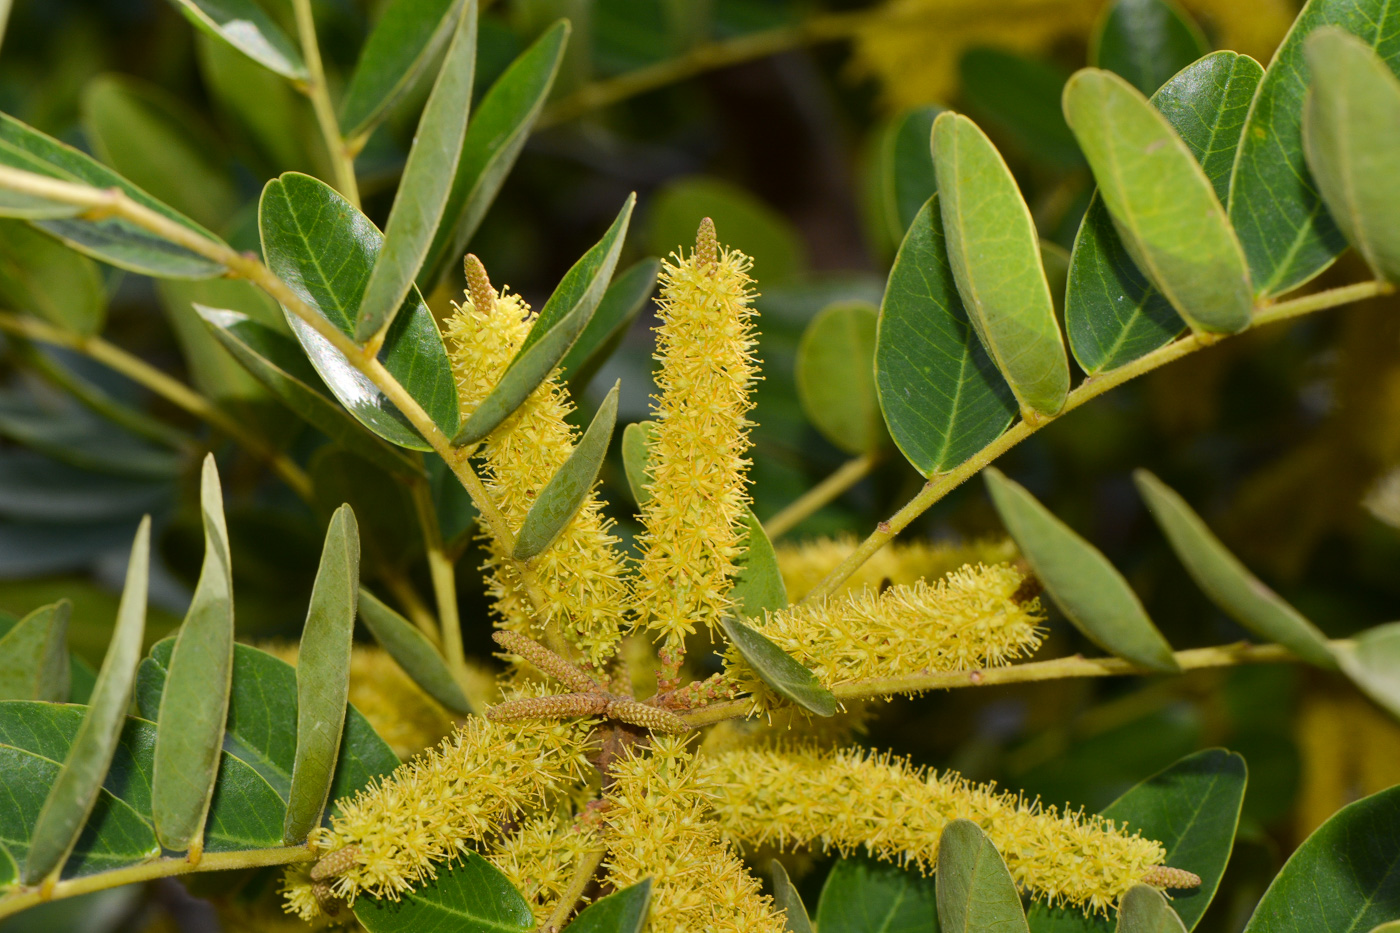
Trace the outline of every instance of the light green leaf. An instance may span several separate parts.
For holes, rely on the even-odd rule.
[[[452,35],[465,0],[391,0],[381,6],[378,17],[362,48],[339,107],[339,122],[347,139],[367,136],[392,108],[409,92],[415,81]]]
[[[282,838],[288,844],[300,844],[321,819],[330,791],[341,744],[349,686],[349,668],[359,580],[360,541],[355,516],[348,506],[340,507],[330,521],[299,649],[297,672],[298,703],[295,759]]]
[[[646,471],[649,454],[648,449],[652,432],[655,426],[653,422],[645,421],[627,425],[624,430],[621,448],[625,474],[634,500],[639,507],[645,504],[650,498]]]
[[[361,344],[389,324],[414,285],[414,281],[446,209],[447,201],[461,154],[472,100],[477,36],[477,4],[470,0],[459,11],[452,42],[421,116],[386,225],[384,243],[377,256],[357,312],[354,338]]]
[[[231,560],[220,479],[212,454],[208,454],[202,467],[201,502],[205,550],[202,568],[188,612],[176,636],[160,710],[153,773],[153,814],[156,831],[163,847],[174,851],[203,850],[202,834],[217,775],[230,696],[233,661],[234,611]]]
[[[916,869],[862,859],[846,858],[836,862],[828,875],[819,900],[817,914],[817,929],[823,933],[936,933],[938,926],[934,878],[924,876]]]
[[[465,421],[453,441],[454,445],[472,444],[483,439],[513,413],[550,374],[581,335],[599,306],[613,273],[625,239],[635,201],[632,193],[604,237],[579,259],[560,281],[498,383]]]
[[[58,703],[67,703],[70,685],[70,665],[66,639],[72,604],[64,599],[31,611],[0,639],[0,700],[29,699]]]
[[[775,550],[762,525],[747,507],[745,511],[746,524],[745,551],[736,561],[737,569],[730,594],[736,611],[743,619],[761,616],[765,610],[776,610],[788,606],[787,593]]]
[[[1196,23],[1171,0],[1118,0],[1104,10],[1090,44],[1090,65],[1120,74],[1144,94],[1151,95],[1182,69],[1210,50],[1206,38]]]
[[[106,293],[98,268],[91,260],[21,221],[0,219],[0,297],[10,308],[33,314],[65,330],[89,337],[100,332],[105,321]]]
[[[654,292],[660,265],[659,259],[649,258],[640,261],[614,277],[592,318],[559,365],[561,377],[571,383],[571,394],[578,395],[572,389],[586,387],[599,368],[616,349]]]
[[[653,885],[651,879],[646,879],[641,882],[601,898],[580,912],[576,918],[569,923],[567,929],[573,933],[641,933],[646,923]]]
[[[775,906],[784,913],[785,929],[791,933],[814,933],[813,924],[797,890],[790,879],[786,870],[780,861],[774,859],[769,862],[773,883],[773,895]]]
[[[530,508],[518,533],[513,555],[516,560],[527,561],[545,551],[570,523],[591,493],[611,441],[615,425],[620,383],[615,383],[599,407],[587,429],[566,461],[551,478]]]
[[[445,210],[427,255],[419,281],[430,291],[453,266],[460,263],[468,244],[522,150],[552,88],[570,31],[569,21],[561,20],[549,28],[511,64],[480,101],[469,125]]]
[[[1395,235],[1395,210],[1400,189],[1400,83],[1371,47],[1359,39],[1333,26],[1315,30],[1304,46],[1313,81],[1304,106],[1303,143],[1309,169],[1333,220],[1378,276],[1393,282],[1400,278],[1400,236]]]
[[[1130,889],[1121,899],[1117,933],[1187,933],[1186,927],[1160,891],[1150,886],[1139,884]]]
[[[973,330],[957,289],[944,245],[937,194],[919,212],[895,258],[881,306],[875,353],[875,376],[880,405],[893,440],[912,465],[925,477],[954,468],[1003,433],[1018,412],[1015,398]]]
[[[984,472],[989,492],[1001,519],[1035,573],[1063,614],[1088,638],[1106,651],[1153,671],[1171,673],[1181,670],[1169,645],[1150,620],[1137,597],[1123,577],[1102,553],[1053,515],[1024,488],[990,466]]]
[[[879,316],[878,310],[865,302],[844,302],[828,306],[813,319],[804,332],[797,350],[796,377],[798,396],[807,418],[831,443],[850,454],[869,453],[885,445],[888,437],[880,410],[874,376],[875,353]]]
[[[1342,669],[1353,682],[1372,699],[1400,720],[1400,621],[1368,629],[1359,635],[1352,645],[1339,648],[1337,654]]]
[[[291,79],[306,79],[307,70],[293,42],[254,0],[170,0],[197,27],[209,36],[224,42],[270,70]]]
[[[1096,69],[1082,69],[1065,85],[1064,104],[1066,116],[1095,174],[1102,199],[1127,250],[1139,268],[1194,330],[1230,334],[1248,326],[1252,309],[1252,291],[1244,254],[1209,177],[1169,122],[1142,94],[1117,75]]]
[[[103,779],[110,765],[130,700],[144,633],[149,562],[150,518],[143,518],[134,539],[124,587],[111,640],[93,690],[88,711],[60,774],[46,786],[50,788],[30,838],[23,876],[26,884],[36,884],[61,871],[98,799]]]
[[[439,869],[435,877],[398,900],[378,899],[362,895],[354,903],[354,915],[370,933],[522,933],[534,929],[535,923],[529,905],[501,872],[479,855],[467,850],[459,860]]]
[[[1283,646],[1310,663],[1329,670],[1337,667],[1326,638],[1311,622],[1254,576],[1217,538],[1181,496],[1144,469],[1134,472],[1135,483],[1177,555],[1197,584],[1221,609],[1246,628]]]
[[[950,933],[982,933],[986,931],[1029,931],[1016,885],[1001,855],[977,824],[967,819],[957,819],[949,822],[940,836],[936,876],[936,896],[940,930]]]
[[[1400,920],[1383,923],[1373,928],[1369,933],[1400,933]]]
[[[835,697],[819,681],[814,673],[802,665],[756,629],[734,618],[725,616],[720,619],[726,635],[755,674],[778,695],[817,715],[825,717],[834,715],[837,708]]]
[[[430,696],[450,711],[469,716],[474,710],[454,679],[445,661],[429,640],[411,623],[368,591],[361,587],[358,600],[359,617],[371,634],[412,680]]]
[[[907,110],[895,116],[881,133],[875,158],[876,192],[876,212],[885,225],[891,245],[900,243],[921,207],[937,191],[937,179],[929,144],[934,120],[944,109],[937,106],[923,106]]]

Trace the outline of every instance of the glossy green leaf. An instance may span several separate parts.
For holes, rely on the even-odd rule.
[[[959,296],[944,245],[937,194],[921,210],[909,230],[894,261],[882,302],[876,343],[875,370],[878,398],[892,439],[911,464],[927,477],[954,468],[1003,433],[1017,414],[1016,400],[976,335]]]
[[[571,267],[541,310],[537,319],[498,383],[463,423],[460,432],[453,439],[454,445],[473,444],[484,438],[514,412],[557,366],[585,329],[605,294],[624,242],[635,201],[633,193],[628,198],[615,220],[603,237]]]
[[[373,266],[356,316],[355,339],[362,344],[389,324],[407,296],[414,290],[414,281],[446,209],[447,201],[462,151],[471,106],[475,69],[477,29],[477,0],[469,0],[458,12],[454,34],[439,74],[423,110],[385,228],[384,241]]]
[[[1135,885],[1121,899],[1117,933],[1187,933],[1186,927],[1161,892],[1155,888],[1145,885]]]
[[[1071,350],[1086,373],[1094,374],[1126,364],[1170,342],[1187,326],[1165,298],[1133,263],[1102,201],[1096,193],[1076,236],[1067,291],[1065,324]],[[1206,56],[1174,76],[1150,99],[1181,137],[1203,168],[1221,202],[1227,195],[1235,153],[1248,109],[1264,69],[1250,57],[1222,51]]]
[[[381,7],[376,21],[362,47],[339,108],[339,122],[347,139],[366,136],[411,89],[414,83],[452,35],[465,0],[391,0]]]
[[[358,600],[359,617],[371,634],[412,680],[430,696],[449,710],[462,715],[469,715],[475,712],[453,677],[445,661],[434,646],[419,629],[365,589],[360,588]]]
[[[144,633],[149,562],[150,518],[142,519],[134,540],[113,634],[94,688],[87,713],[60,772],[50,784],[42,785],[49,788],[29,841],[23,876],[26,884],[35,884],[61,871],[97,801],[103,780],[112,759],[132,693]]]
[[[1062,112],[1060,98],[1067,75],[1056,66],[1003,49],[991,47],[974,47],[964,53],[959,64],[962,96],[968,111],[984,125],[999,131],[1011,140],[1018,149],[1038,161],[1045,161],[1062,169],[1078,169],[1083,167],[1083,156]]]
[[[1171,905],[1189,931],[1199,923],[1216,893],[1231,854],[1247,783],[1246,765],[1243,756],[1221,749],[1209,749],[1191,754],[1134,787],[1103,810],[1102,815],[1163,844],[1166,865],[1193,872],[1203,880],[1198,888],[1173,891]],[[1037,903],[1028,914],[1032,933],[1111,933],[1114,925],[1105,917],[1088,917],[1074,908],[1050,908]]]
[[[969,118],[946,111],[934,121],[932,145],[946,248],[958,290],[976,332],[1019,401],[1022,410],[1053,417],[1063,406],[1069,385],[1068,362],[1040,258],[1039,239],[1028,208],[1008,167],[985,134]]]
[[[797,351],[796,376],[798,396],[808,420],[832,443],[848,453],[861,454],[875,451],[889,441],[881,415],[874,377],[875,351],[879,317],[877,308],[862,302],[845,302],[828,306],[813,319],[804,332]]]
[[[117,218],[94,220],[57,216],[33,221],[35,225],[79,251],[117,267],[161,278],[206,278],[224,273],[223,266]],[[0,113],[0,165],[95,188],[118,188],[137,203],[211,241],[220,242],[212,233],[165,205],[87,155],[40,132],[6,114]]]
[[[231,559],[221,485],[212,453],[203,460],[200,497],[205,549],[201,571],[189,609],[176,637],[159,714],[152,794],[155,829],[163,847],[175,851],[202,848],[201,834],[212,796],[219,763],[231,689],[234,635],[234,610]]]
[[[924,876],[916,869],[862,859],[844,858],[834,864],[823,887],[817,910],[817,930],[824,933],[938,933],[938,921],[934,878]]]
[[[349,687],[349,669],[359,581],[360,541],[355,516],[348,506],[340,507],[330,521],[299,649],[297,672],[297,739],[283,837],[285,843],[299,844],[320,821],[332,786],[342,738]]]
[[[548,29],[512,63],[484,96],[472,117],[442,219],[428,252],[419,280],[429,291],[453,267],[460,263],[470,241],[519,155],[551,91],[570,31],[569,22],[561,20]]]
[[[736,611],[742,619],[761,616],[765,610],[777,610],[788,606],[787,593],[775,550],[762,525],[750,509],[745,510],[747,527],[744,553],[736,562],[737,569],[730,594]]]
[[[1282,645],[1308,662],[1327,669],[1335,669],[1337,665],[1325,636],[1307,619],[1253,575],[1219,540],[1180,495],[1144,469],[1134,472],[1135,483],[1177,555],[1197,584],[1220,608],[1242,625],[1261,636]]]
[[[306,79],[307,71],[294,43],[254,0],[170,0],[202,32],[231,46],[268,69],[291,79]]]
[[[548,548],[570,523],[592,491],[610,444],[616,420],[620,383],[616,383],[600,405],[591,422],[564,464],[553,475],[532,504],[517,535],[513,556],[517,560],[528,561]]]
[[[397,900],[360,896],[354,903],[354,915],[370,933],[504,933],[533,930],[535,924],[529,905],[501,872],[479,855],[467,850],[459,860],[438,869],[436,877]]]
[[[592,318],[559,365],[561,376],[573,386],[586,386],[602,364],[616,349],[653,294],[660,266],[659,259],[649,258],[640,261],[615,276]]]
[[[1342,669],[1355,684],[1372,699],[1400,720],[1400,621],[1368,629],[1357,636],[1352,645],[1339,648],[1337,654]]]
[[[791,933],[814,933],[814,928],[808,912],[786,870],[780,861],[774,859],[769,862],[773,885],[773,896],[775,905],[784,915],[785,929]]]
[[[1197,24],[1171,0],[1116,0],[1104,13],[1091,40],[1090,64],[1117,73],[1146,95],[1151,95],[1182,69],[1209,51],[1206,39]]]
[[[1302,141],[1309,169],[1333,221],[1376,273],[1393,283],[1400,275],[1400,240],[1394,229],[1394,209],[1397,202],[1400,161],[1400,82],[1367,43],[1333,26],[1315,30],[1304,46],[1313,81],[1304,106]]]
[[[1246,926],[1245,933],[1309,933],[1316,931],[1364,930],[1400,915],[1400,785],[1359,800],[1337,812],[1296,849],[1267,889]]]
[[[575,933],[641,933],[646,923],[653,885],[650,878],[602,898],[585,908],[568,925],[567,929]]]
[[[886,226],[891,243],[900,243],[923,204],[937,191],[937,180],[929,143],[934,120],[944,109],[936,106],[923,106],[904,111],[893,118],[881,135],[877,155],[877,211]]]
[[[1066,86],[1064,100],[1065,114],[1094,172],[1100,195],[1125,247],[1135,263],[1193,329],[1215,333],[1233,333],[1248,326],[1252,309],[1252,290],[1244,255],[1210,179],[1169,121],[1134,88],[1115,74],[1095,69],[1083,69]]]
[[[0,220],[0,298],[11,309],[35,315],[62,329],[86,336],[100,332],[105,321],[107,295],[98,268],[91,260],[19,220]]]
[[[1150,620],[1137,597],[1124,579],[1101,552],[1053,515],[1024,488],[990,466],[984,472],[989,492],[1003,523],[1054,602],[1081,633],[1108,652],[1154,671],[1169,673],[1181,670],[1169,645]]]
[[[940,836],[936,872],[936,894],[939,929],[951,933],[981,933],[992,930],[1011,932],[1028,930],[1017,887],[1001,855],[977,823],[965,819],[957,819],[949,822]]]
[[[288,172],[265,186],[259,209],[260,231],[268,266],[302,298],[348,336],[352,334],[362,296],[383,237],[372,223],[331,187],[309,176]],[[455,382],[438,327],[416,289],[412,289],[386,337],[379,358],[448,437],[458,430],[458,402]],[[360,422],[382,438],[400,446],[423,450],[430,447],[389,400],[310,326],[288,312],[288,320],[311,361],[334,395]]]
[[[627,425],[624,429],[621,447],[625,474],[634,500],[639,507],[645,504],[650,498],[646,473],[648,454],[648,447],[654,423],[646,421]]]
[[[67,702],[70,686],[70,665],[66,639],[72,604],[66,598],[32,611],[0,638],[0,700],[37,700],[58,703]]]
[[[837,708],[836,700],[830,691],[821,685],[815,674],[797,661],[756,629],[736,619],[726,616],[720,620],[726,635],[748,665],[762,681],[778,695],[819,716],[833,716]]]
[[[1329,25],[1341,27],[1374,48],[1392,72],[1400,68],[1400,10],[1387,0],[1309,0],[1271,61],[1251,107],[1237,156],[1228,209],[1248,259],[1257,295],[1267,297],[1289,292],[1326,269],[1347,244],[1325,207],[1305,162],[1302,128],[1304,103],[1310,79],[1305,53],[1306,40],[1318,28]]]

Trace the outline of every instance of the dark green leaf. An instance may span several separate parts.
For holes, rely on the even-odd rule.
[[[293,42],[262,9],[254,0],[172,0],[173,4],[198,28],[209,36],[227,43],[266,68],[291,79],[307,78],[306,68]]]
[[[265,186],[258,213],[263,246],[269,267],[303,299],[348,336],[352,334],[359,305],[383,237],[371,222],[329,186],[306,175],[287,173]],[[381,361],[449,437],[458,429],[458,402],[455,382],[438,327],[416,289],[412,289],[389,331],[380,354]],[[339,401],[372,432],[399,446],[423,450],[430,449],[407,420],[360,372],[308,325],[289,313],[287,318],[313,364]]]
[[[516,560],[528,561],[548,548],[573,519],[591,493],[611,441],[615,424],[620,384],[615,384],[601,404],[589,426],[564,464],[560,467],[541,491],[528,512],[517,536],[513,555]]]
[[[9,519],[49,522],[103,522],[115,519],[133,521],[142,514],[165,508],[172,494],[171,483],[100,474],[78,469],[29,451],[13,450],[0,455],[0,513]]]
[[[648,879],[604,897],[585,908],[566,928],[573,933],[641,933],[647,918],[652,889],[652,881]]]
[[[737,570],[730,595],[735,609],[743,619],[761,616],[765,610],[776,610],[788,606],[787,593],[775,550],[762,525],[749,509],[745,509],[747,526],[745,550],[742,556],[736,560]]]
[[[1133,475],[1138,488],[1177,555],[1197,584],[1221,609],[1246,628],[1285,647],[1308,662],[1327,669],[1337,668],[1326,638],[1311,622],[1254,576],[1220,541],[1182,498],[1149,472],[1140,469]]]
[[[1352,645],[1338,650],[1338,659],[1344,672],[1372,699],[1400,720],[1400,621],[1372,628],[1360,634]]]
[[[12,309],[33,314],[62,329],[86,336],[100,332],[105,320],[106,294],[98,268],[91,260],[19,220],[0,220],[0,298]]]
[[[992,930],[1009,932],[1029,930],[1016,885],[1001,855],[977,823],[964,819],[949,821],[940,837],[935,881],[939,929],[951,933],[981,933]]]
[[[436,56],[451,35],[465,0],[391,0],[381,6],[377,20],[362,48],[339,108],[339,121],[347,139],[367,136],[392,107],[408,93],[416,79]]]
[[[386,225],[384,241],[366,285],[356,318],[355,339],[362,343],[388,325],[414,286],[414,281],[446,209],[447,201],[461,154],[472,99],[477,35],[477,8],[475,0],[470,0],[458,12],[452,42],[421,116]]]
[[[320,821],[332,786],[342,738],[349,686],[349,665],[359,583],[360,539],[354,514],[348,506],[340,507],[330,521],[300,645],[297,672],[298,703],[296,752],[282,837],[287,844],[299,844]]]
[[[0,845],[0,891],[12,886],[19,881],[19,868],[14,858],[4,845]]]
[[[1053,515],[1025,489],[990,466],[984,472],[989,491],[1001,519],[1038,578],[1061,611],[1087,637],[1106,651],[1154,671],[1169,673],[1181,670],[1169,645],[1151,621],[1127,582],[1102,553]]]
[[[908,231],[894,262],[881,306],[875,358],[876,382],[883,414],[893,440],[913,466],[926,476],[954,468],[1003,433],[1017,413],[1016,400],[976,335],[959,296],[944,245],[937,194],[925,204]]]
[[[720,620],[726,635],[748,665],[762,681],[778,695],[819,716],[833,716],[837,708],[836,700],[829,690],[822,686],[814,673],[806,668],[757,630],[736,619],[725,616]]]
[[[843,302],[826,307],[813,319],[804,332],[797,351],[796,376],[798,396],[808,420],[833,444],[850,454],[869,453],[885,445],[889,439],[880,411],[874,376],[875,351],[880,312],[865,302]]]
[[[361,587],[358,603],[360,619],[379,643],[419,687],[449,710],[467,716],[475,711],[454,679],[446,663],[436,649],[418,629],[392,609]]]
[[[62,703],[67,701],[70,687],[70,669],[66,638],[72,603],[64,599],[32,611],[0,638],[0,700],[22,699]]]
[[[1121,899],[1117,933],[1187,933],[1186,927],[1159,890],[1146,885],[1135,885]]]
[[[1059,99],[1067,76],[1055,66],[1008,51],[995,48],[972,48],[963,55],[960,62],[962,96],[969,112],[990,128],[995,128],[1010,137],[1022,152],[1061,168],[1081,168],[1083,157],[1062,113]]]
[[[601,365],[617,347],[652,295],[661,263],[655,259],[649,258],[640,261],[614,277],[591,320],[559,365],[561,376],[574,386],[586,386]]]
[[[134,540],[113,634],[93,691],[89,708],[61,771],[51,782],[39,786],[49,788],[30,838],[24,870],[24,883],[36,884],[61,871],[99,797],[101,786],[114,754],[132,692],[144,634],[149,563],[150,517],[142,520]]]
[[[785,929],[791,933],[814,933],[814,928],[806,908],[781,862],[775,859],[769,861],[773,884],[773,894],[775,906],[784,913]]]
[[[654,423],[645,421],[627,425],[624,430],[621,447],[625,474],[634,500],[639,507],[645,504],[650,498],[646,473],[649,442]]]
[[[1171,0],[1117,0],[1105,12],[1091,41],[1090,64],[1120,74],[1146,95],[1151,95],[1179,71],[1209,51],[1205,36],[1193,20]]]
[[[937,191],[937,181],[930,148],[930,141],[934,120],[942,111],[941,107],[925,106],[911,109],[899,114],[890,122],[881,135],[877,159],[877,213],[886,225],[891,243],[900,243],[923,204]]]
[[[817,910],[817,929],[822,933],[938,933],[938,921],[934,878],[924,876],[914,869],[906,869],[890,864],[850,858],[837,861],[830,871],[822,891]]]
[[[178,475],[182,467],[181,456],[167,447],[158,447],[110,424],[99,421],[82,411],[69,411],[58,414],[35,409],[32,402],[0,393],[0,435],[34,451],[80,469],[120,476],[150,480],[169,480]]]
[[[531,930],[535,926],[530,907],[501,872],[477,854],[467,851],[458,861],[438,870],[435,878],[396,901],[360,896],[354,903],[355,917],[372,933],[505,933]]]

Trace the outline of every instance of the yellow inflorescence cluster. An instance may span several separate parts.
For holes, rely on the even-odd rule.
[[[484,854],[507,878],[531,906],[537,921],[542,924],[549,917],[570,879],[575,865],[587,852],[600,844],[598,831],[585,823],[574,820],[566,809],[544,812],[524,822],[519,829],[496,842]]]
[[[1019,556],[1012,540],[987,538],[965,542],[949,543],[925,541],[891,542],[876,552],[848,578],[837,593],[895,585],[908,585],[924,579],[933,580],[969,564],[992,564],[1009,563]],[[857,539],[848,533],[836,537],[812,539],[798,543],[779,543],[775,548],[779,566],[790,602],[798,602],[854,552],[858,544]]]
[[[1013,794],[1000,793],[991,785],[975,785],[956,775],[939,775],[913,767],[902,759],[852,750],[829,752],[792,748],[781,750],[741,750],[703,760],[700,766],[716,791],[712,814],[726,837],[745,846],[769,844],[782,848],[816,846],[848,853],[863,847],[876,857],[931,870],[935,867],[940,833],[949,821],[963,817],[978,822],[1002,855],[1017,884],[1042,899],[1105,913],[1130,887],[1143,881],[1165,858],[1161,844],[1128,832],[1099,817],[1044,809]]]

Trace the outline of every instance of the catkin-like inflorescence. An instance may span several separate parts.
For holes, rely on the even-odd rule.
[[[572,818],[566,810],[551,810],[527,819],[517,831],[498,839],[484,854],[510,881],[530,905],[538,923],[543,924],[551,914],[570,879],[575,865],[585,854],[599,845],[599,833],[595,827]]]
[[[893,541],[874,553],[845,582],[837,593],[858,591],[867,587],[879,589],[889,585],[909,585],[921,580],[935,580],[968,564],[995,564],[1012,562],[1019,555],[1013,541],[1006,538],[989,538],[957,543],[942,543],[926,541]],[[859,543],[853,535],[844,534],[836,537],[814,539],[797,543],[777,543],[775,550],[789,600],[795,603],[802,599],[854,552]]]
[[[697,623],[713,627],[730,607],[730,580],[744,545],[748,438],[750,391],[757,376],[749,257],[736,251],[712,246],[713,227],[702,228],[697,251],[686,257],[675,255],[662,265],[657,340],[659,367],[647,472],[648,501],[642,506],[641,562],[636,581],[636,597],[648,627],[656,633],[668,654],[674,656]]]
[[[654,885],[647,929],[651,933],[780,933],[784,930],[783,918],[726,842],[719,837],[717,824],[705,818],[714,793],[705,784],[680,738],[654,739],[653,755],[627,756],[616,763],[605,818],[607,884],[619,889],[652,877]]]
[[[551,627],[577,648],[586,662],[599,666],[612,655],[621,636],[627,593],[624,561],[598,496],[593,492],[558,538],[531,562],[543,605],[536,614],[525,586],[499,541],[489,541],[489,587],[501,625],[514,631],[538,634]],[[577,433],[565,420],[574,408],[556,372],[529,396],[522,406],[486,439],[484,479],[489,493],[514,530],[518,531],[537,496],[572,453]],[[446,323],[446,339],[464,415],[474,411],[499,380],[535,322],[529,308],[517,294],[498,295],[483,278],[473,284],[472,295],[491,295],[489,314],[480,312],[471,296]]]
[[[747,846],[770,844],[780,848],[813,846],[847,853],[863,846],[875,857],[933,871],[941,832],[948,822],[962,817],[978,823],[1001,853],[1017,884],[1039,899],[1104,914],[1130,887],[1149,878],[1165,857],[1160,843],[1130,833],[1102,817],[1045,809],[1016,795],[997,792],[993,785],[975,785],[954,774],[939,775],[913,767],[901,759],[851,750],[832,753],[790,748],[786,750],[743,750],[701,760],[701,767],[717,791],[713,806],[714,819],[727,838]]]

